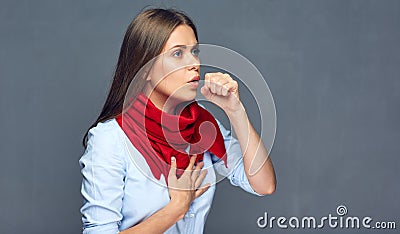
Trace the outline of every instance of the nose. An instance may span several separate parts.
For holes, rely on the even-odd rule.
[[[200,68],[200,61],[199,57],[195,55],[191,55],[187,64],[188,64],[188,69],[191,70],[199,70]]]

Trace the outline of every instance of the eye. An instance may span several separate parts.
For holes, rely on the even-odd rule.
[[[192,50],[192,54],[197,57],[198,55],[199,57],[200,49],[199,48],[195,48]]]
[[[181,49],[177,49],[179,50],[174,51],[172,55],[175,57],[179,57],[183,54],[182,53]]]

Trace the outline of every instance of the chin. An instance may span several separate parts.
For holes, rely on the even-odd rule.
[[[183,97],[179,99],[181,102],[191,102],[195,100],[196,96],[197,95],[190,95]]]
[[[197,95],[197,91],[195,90],[193,91],[188,93],[186,97],[187,97],[187,101],[191,101],[195,100],[195,99]]]
[[[196,90],[192,91],[190,91],[179,93],[178,95],[174,95],[175,97],[175,101],[176,99],[179,103],[190,102],[191,102],[195,100],[197,94]]]

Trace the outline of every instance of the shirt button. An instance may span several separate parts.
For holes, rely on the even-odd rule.
[[[193,213],[189,215],[190,218],[194,218],[195,217],[195,213],[194,215]]]

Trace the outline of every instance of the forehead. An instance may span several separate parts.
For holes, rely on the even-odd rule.
[[[179,25],[171,34],[166,43],[163,49],[163,52],[170,50],[172,48],[177,45],[192,45],[197,43],[197,41],[194,33],[191,27],[186,25]]]

